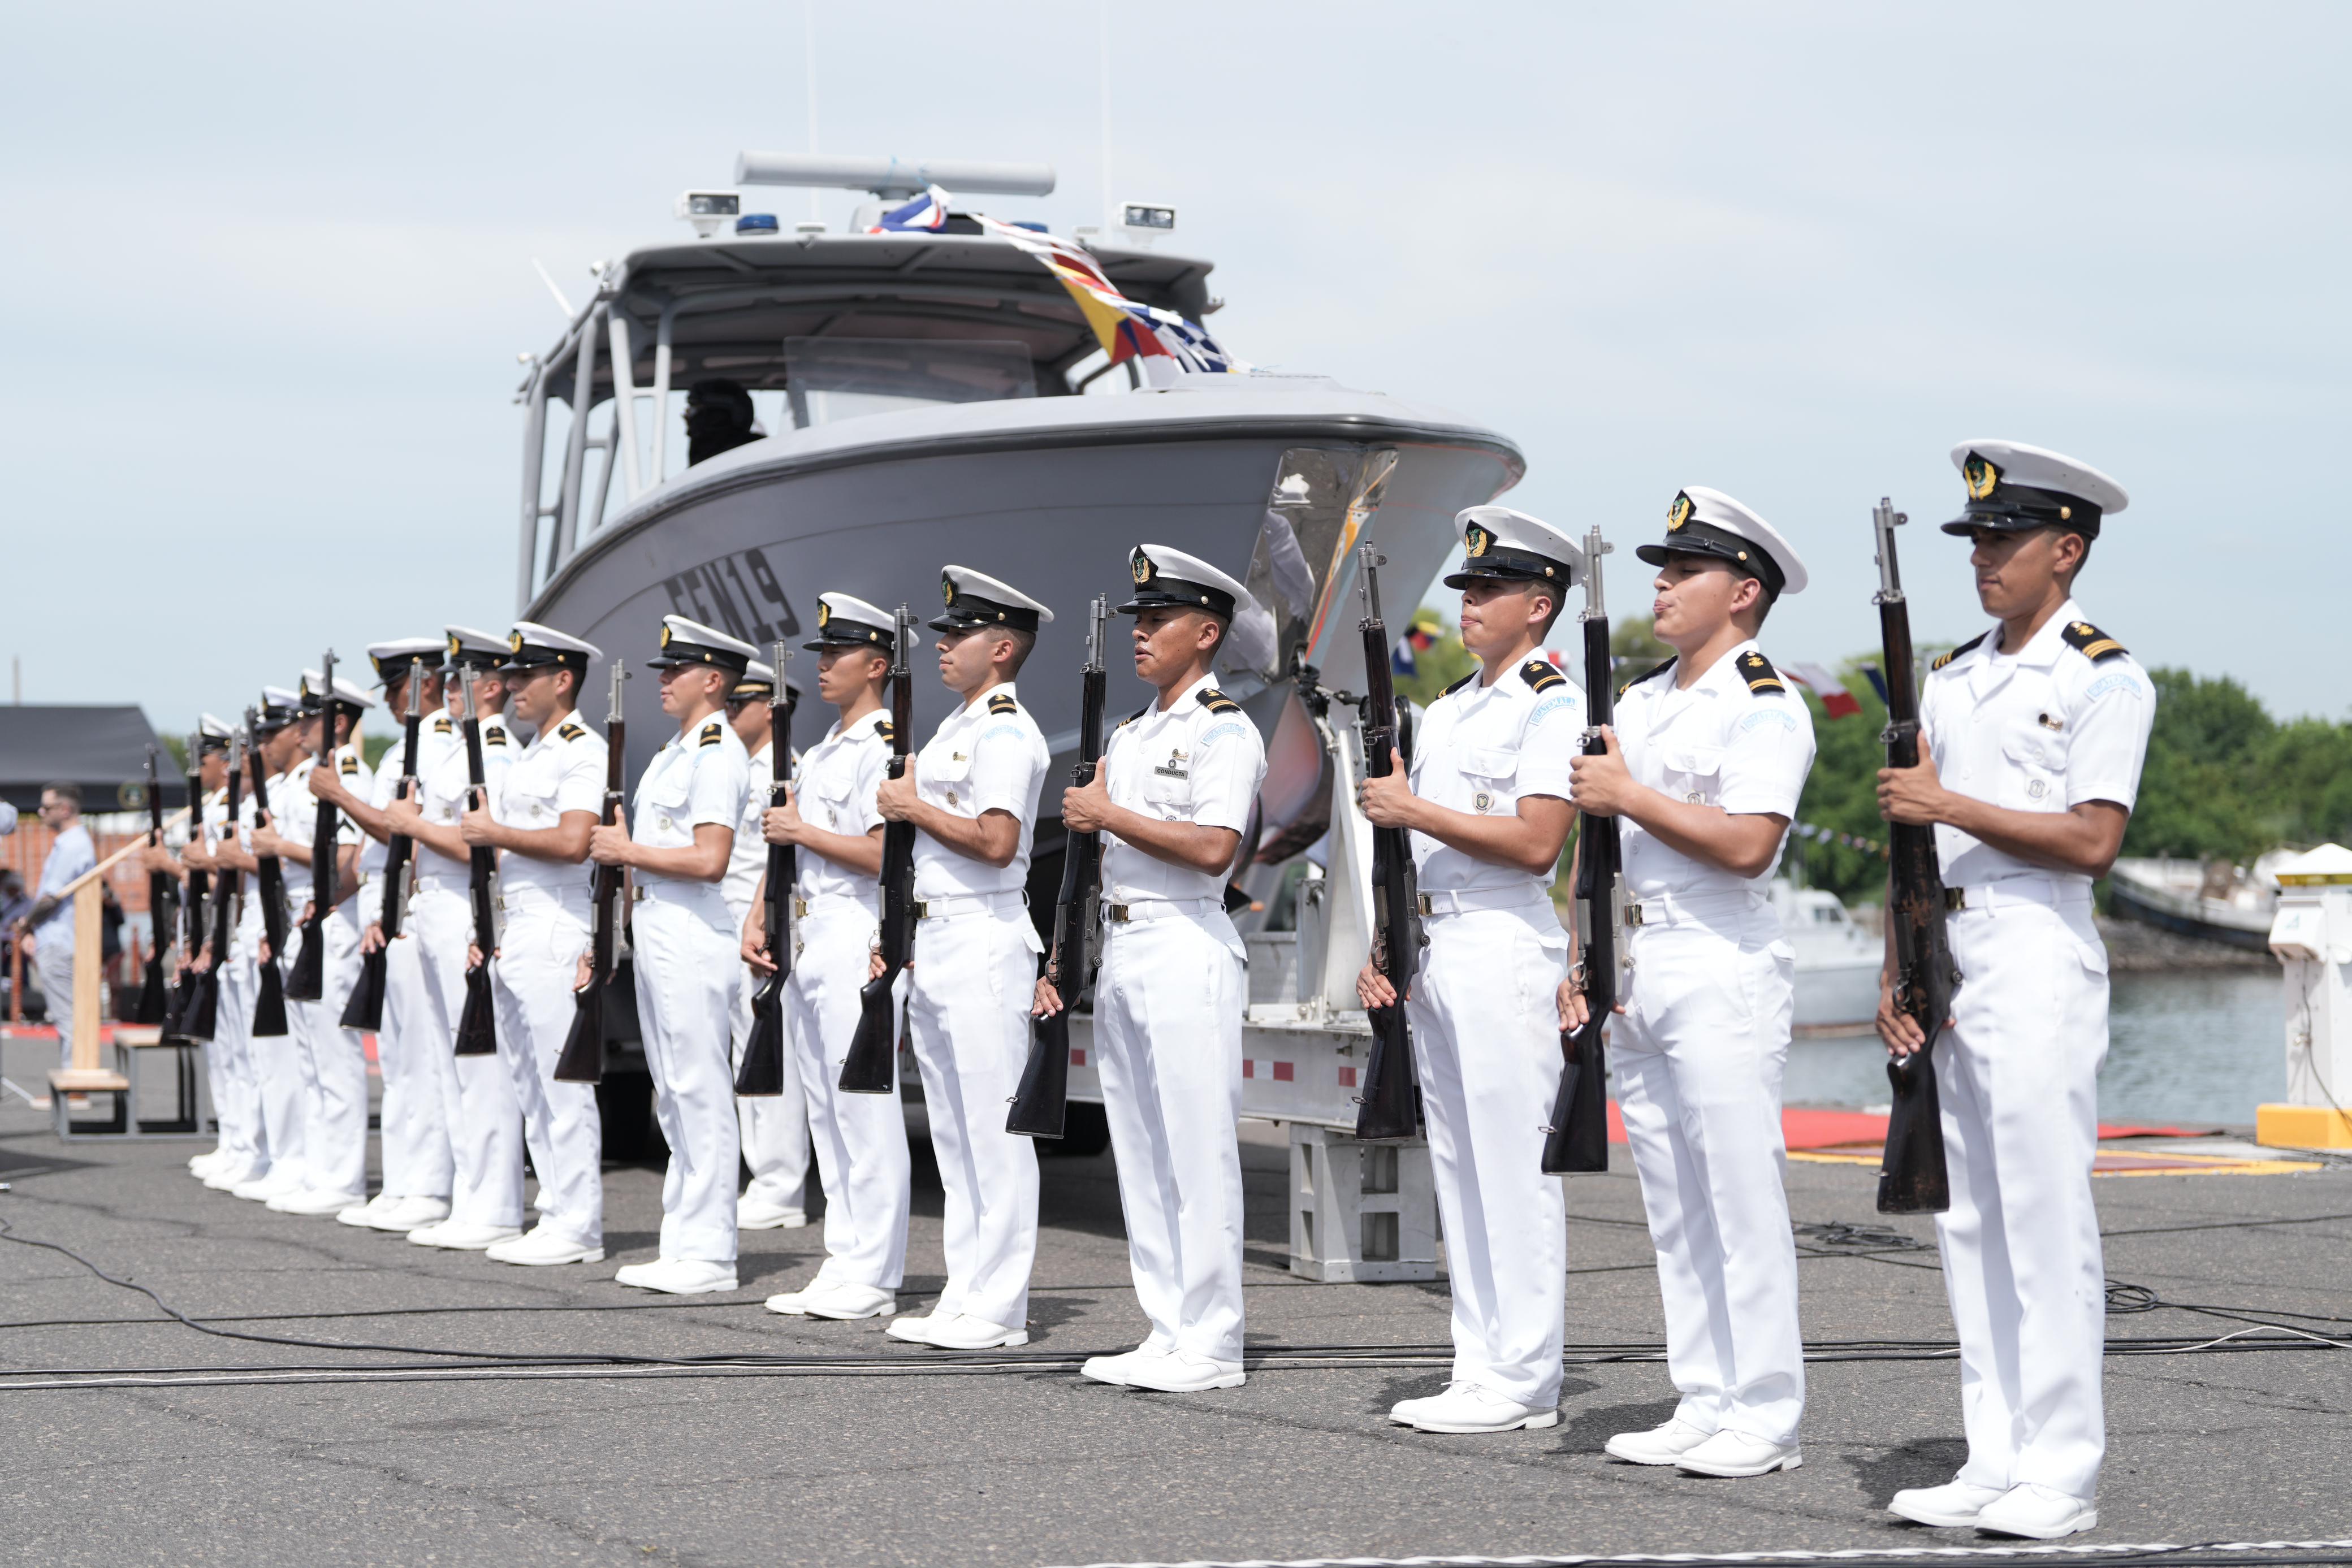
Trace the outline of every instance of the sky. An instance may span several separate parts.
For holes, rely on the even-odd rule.
[[[1569,528],[1643,543],[1685,484],[1728,490],[1793,540],[1813,580],[1773,615],[1765,646],[1782,660],[1832,663],[1875,646],[1869,508],[1884,494],[1925,525],[1957,514],[1956,441],[1999,436],[2057,448],[2110,473],[2130,491],[2078,587],[2085,612],[2146,663],[2237,677],[2281,716],[2352,716],[2340,495],[2351,403],[2352,96],[2340,90],[2352,8],[2322,4],[1401,5],[1199,2],[1174,12],[1076,0],[1015,5],[902,2],[805,12],[801,5],[415,4],[394,7],[129,5],[16,8],[0,127],[0,423],[10,654],[27,702],[139,702],[160,727],[239,707],[333,646],[513,619],[518,350],[547,349],[562,326],[533,259],[578,301],[593,262],[687,234],[670,209],[682,188],[728,185],[739,149],[808,150],[813,31],[817,144],[824,152],[1053,162],[1056,193],[972,204],[1063,231],[1100,220],[1108,197],[1175,204],[1178,250],[1214,259],[1215,332],[1241,358],[1445,406],[1512,436],[1529,468],[1507,501]],[[1903,536],[1916,635],[1948,642],[1981,630],[1960,543],[1919,527]],[[1612,557],[1613,610],[1647,602],[1629,552]],[[747,204],[807,216],[802,192]],[[836,226],[857,198],[821,199]]]

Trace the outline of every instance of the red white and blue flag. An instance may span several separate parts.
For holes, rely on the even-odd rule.
[[[1780,667],[1798,682],[1812,691],[1822,703],[1828,717],[1832,720],[1859,714],[1861,710],[1858,702],[1830,670],[1819,664],[1784,662]]]
[[[947,193],[934,184],[921,195],[883,214],[877,225],[871,232],[937,232],[943,229],[949,216]]]

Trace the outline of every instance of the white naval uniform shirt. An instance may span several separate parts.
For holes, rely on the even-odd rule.
[[[572,713],[541,731],[507,773],[493,806],[494,818],[503,825],[528,831],[542,831],[556,828],[566,812],[602,813],[607,752],[605,740]],[[503,894],[530,887],[558,896],[588,894],[593,878],[593,862],[559,862],[504,850],[499,858],[499,886]]]
[[[1266,767],[1263,738],[1239,706],[1215,692],[1213,677],[1204,675],[1163,712],[1155,703],[1115,729],[1105,750],[1108,796],[1113,803],[1148,817],[1245,831]],[[1159,899],[1223,899],[1224,878],[1154,858],[1107,831],[1101,835],[1105,904]]]
[[[1034,719],[1018,703],[1013,682],[991,688],[943,720],[934,737],[917,755],[914,767],[919,799],[952,815],[972,820],[992,810],[1006,811],[1019,823],[1016,848],[1012,861],[1001,868],[952,851],[924,831],[916,834],[913,854],[915,896],[919,900],[1017,891],[1025,886],[1040,789],[1051,753]]]
[[[820,741],[803,754],[796,773],[796,799],[802,820],[824,831],[849,837],[865,836],[883,821],[877,809],[878,788],[886,774],[890,747],[891,722],[886,710],[866,713],[845,730],[837,721]],[[851,897],[878,914],[879,885],[877,878],[858,874],[812,851],[799,853],[796,894],[805,902],[825,897]]]
[[[2015,655],[1997,654],[1998,626],[1929,671],[1920,702],[1923,731],[1943,787],[2006,810],[2057,813],[2094,800],[2133,808],[2154,716],[2156,690],[2139,665],[2083,618],[2079,605],[2070,599]],[[2087,888],[2091,878],[2023,862],[1948,825],[1934,829],[1946,886],[1975,886],[2023,875]],[[2069,636],[2102,656],[2095,658],[2074,647]]]
[[[1428,707],[1418,727],[1409,777],[1414,795],[1440,806],[1471,814],[1515,818],[1521,797],[1548,796],[1566,800],[1572,795],[1571,761],[1580,752],[1585,709],[1580,691],[1545,660],[1533,659],[1482,685],[1476,674],[1444,692]],[[1475,858],[1421,832],[1410,834],[1420,888],[1425,892],[1525,890],[1529,903],[1540,903],[1550,878]]]
[[[761,834],[761,817],[772,803],[773,745],[772,740],[748,756],[746,800],[720,889],[730,908],[749,910],[766,868],[768,846]],[[797,779],[800,758],[796,755],[787,762],[788,775]]]
[[[319,800],[310,791],[308,780],[317,763],[314,756],[304,755],[281,778],[268,784],[273,816],[280,836],[309,848],[316,833]],[[345,789],[361,798],[370,798],[373,789],[373,774],[356,747],[348,745],[337,747],[332,758]],[[281,867],[289,914],[298,918],[311,897],[313,868],[286,860]],[[365,834],[339,809],[335,841],[338,849],[364,841]],[[356,888],[343,888],[345,904]]]
[[[1718,659],[1686,689],[1676,689],[1675,664],[1633,682],[1618,699],[1613,726],[1627,768],[1637,782],[1687,803],[1716,806],[1731,815],[1770,814],[1792,820],[1816,749],[1809,711],[1748,640]],[[1786,841],[1785,831],[1770,862],[1754,878],[1744,878],[1670,848],[1629,817],[1620,817],[1621,854],[1628,895],[1635,899],[1767,892]]]
[[[651,848],[669,849],[692,847],[697,825],[714,822],[734,832],[742,818],[748,789],[748,758],[741,742],[722,716],[713,715],[667,741],[648,764],[638,782],[630,828],[635,841]],[[717,885],[638,870],[633,873],[640,886],[663,885],[688,889]]]
[[[373,774],[370,802],[376,810],[383,810],[394,800],[404,775],[405,738],[404,734],[382,758],[382,766]],[[416,774],[420,779],[430,772],[442,750],[453,743],[453,737],[436,731],[434,714],[425,714],[420,722],[417,749]],[[373,888],[388,863],[388,842],[369,836],[362,845],[360,863],[362,875]]]
[[[470,775],[460,720],[445,711],[426,721],[427,733],[447,743],[427,764],[425,739],[420,737],[420,783],[423,794],[421,814],[427,822],[455,827],[465,810]],[[479,719],[487,802],[494,813],[518,751],[501,714],[486,714]],[[447,856],[419,843],[415,861],[418,873],[461,887],[470,870],[469,858]]]

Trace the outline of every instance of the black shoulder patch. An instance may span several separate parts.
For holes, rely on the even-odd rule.
[[[1953,663],[1956,659],[1970,652],[1984,642],[1990,632],[1980,632],[1978,636],[1936,657],[1930,664],[1930,671],[1939,670]]]
[[[893,721],[888,716],[883,716],[877,720],[875,732],[879,738],[887,742],[895,741],[895,728]]]
[[[557,733],[560,737],[568,741],[577,741],[586,737],[587,733],[584,727],[576,722],[567,722],[559,727]]]
[[[1122,727],[1142,717],[1149,712],[1153,705],[1148,703],[1144,707],[1139,708],[1120,721],[1118,727]]]
[[[357,758],[347,753],[340,758],[340,772],[346,776],[354,776],[361,770]]]
[[[1628,680],[1620,686],[1618,695],[1622,696],[1633,687],[1664,673],[1673,667],[1675,660],[1672,658]]]
[[[1738,660],[1738,672],[1752,693],[1786,692],[1786,686],[1769,660],[1759,652],[1751,650]]]
[[[1465,687],[1475,681],[1480,672],[1475,668],[1447,686],[1441,692],[1440,695],[1449,695]]]
[[[2121,644],[2088,622],[2077,620],[2068,622],[2062,630],[2062,637],[2066,643],[2095,663],[2124,655],[2127,652]]]
[[[502,727],[494,728],[485,727],[482,734],[482,740],[484,745],[502,747],[507,745],[507,734]]]
[[[996,715],[1011,715],[1018,710],[1017,702],[1012,695],[1000,693],[988,699],[988,712]]]
[[[1200,705],[1208,711],[1216,714],[1230,714],[1242,712],[1239,705],[1216,688],[1204,689],[1200,695]]]
[[[707,723],[698,734],[698,747],[709,747],[722,744],[722,727],[719,721],[714,719]]]
[[[1530,659],[1520,666],[1517,673],[1522,680],[1539,695],[1553,686],[1568,684],[1564,676],[1547,661],[1540,659]]]
[[[434,722],[435,733],[446,735],[452,733],[452,724],[448,715],[445,712],[436,716]]]

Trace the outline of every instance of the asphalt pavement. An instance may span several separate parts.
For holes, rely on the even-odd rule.
[[[0,1111],[0,1213],[12,1239],[55,1242],[217,1331],[325,1343],[292,1345],[202,1333],[57,1250],[0,1243],[0,1538],[16,1562],[73,1563],[1076,1563],[1361,1556],[1735,1552],[1985,1545],[1973,1532],[1922,1531],[1883,1511],[1895,1489],[1947,1479],[1960,1461],[1958,1369],[1927,1224],[1877,1217],[1866,1168],[1792,1164],[1807,1343],[1834,1358],[1811,1362],[1803,1468],[1759,1480],[1713,1481],[1614,1463],[1600,1451],[1609,1435],[1665,1419],[1674,1392],[1648,1351],[1664,1333],[1637,1188],[1628,1167],[1570,1182],[1569,1370],[1559,1427],[1501,1437],[1423,1437],[1385,1423],[1390,1403],[1443,1386],[1448,1306],[1444,1284],[1312,1285],[1287,1272],[1284,1133],[1252,1124],[1246,1147],[1250,1382],[1239,1391],[1168,1396],[1087,1384],[1075,1361],[1139,1340],[1109,1155],[1047,1161],[1029,1348],[957,1359],[887,1340],[880,1322],[824,1325],[768,1314],[761,1299],[807,1280],[821,1254],[817,1228],[745,1234],[740,1291],[722,1297],[657,1298],[614,1285],[614,1267],[654,1256],[661,1183],[649,1166],[608,1170],[609,1260],[601,1266],[525,1270],[233,1199],[185,1175],[189,1143],[59,1144],[14,1100]],[[2352,1538],[2352,1355],[2314,1343],[2307,1348],[2111,1354],[2106,1385],[2111,1445],[2097,1542]],[[2162,1302],[2272,1314],[2325,1334],[2352,1328],[2352,1170],[2101,1179],[2116,1341],[2280,1340],[2277,1332]],[[940,1190],[921,1140],[906,1308],[919,1311],[940,1284]]]

